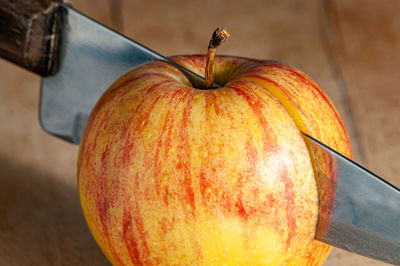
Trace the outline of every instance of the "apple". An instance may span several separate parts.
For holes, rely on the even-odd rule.
[[[273,61],[263,61],[237,57],[215,56],[214,79],[222,88],[199,89],[194,87],[179,69],[165,62],[153,61],[142,65],[121,76],[102,96],[89,117],[81,142],[78,163],[78,186],[83,212],[93,236],[111,263],[115,265],[161,264],[166,265],[260,265],[322,265],[332,247],[314,240],[319,213],[329,215],[329,209],[320,208],[319,200],[328,204],[335,194],[330,185],[336,178],[332,164],[307,147],[301,131],[313,136],[351,159],[351,146],[340,114],[322,89],[308,76],[295,68]],[[201,75],[205,75],[206,56],[202,55],[175,56],[170,59]],[[314,170],[316,159],[321,161],[318,167],[325,167],[327,176],[317,177]]]

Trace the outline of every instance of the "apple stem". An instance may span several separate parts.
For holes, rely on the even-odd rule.
[[[207,53],[206,62],[205,74],[206,84],[206,88],[209,89],[213,87],[213,77],[214,59],[216,51],[216,50],[229,36],[229,34],[226,29],[222,27],[218,27],[213,33],[211,38],[209,42]]]

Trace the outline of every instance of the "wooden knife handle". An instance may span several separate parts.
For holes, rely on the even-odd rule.
[[[0,57],[4,58],[42,76],[47,76],[53,74],[56,69],[56,63],[58,39],[61,17],[61,11],[57,2],[50,0],[0,0]]]

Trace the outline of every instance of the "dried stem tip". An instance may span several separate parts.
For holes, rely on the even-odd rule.
[[[215,49],[221,45],[224,41],[228,39],[229,35],[229,34],[225,28],[219,27],[213,32],[213,33],[209,43],[208,49]]]
[[[219,47],[229,36],[229,34],[225,28],[219,27],[213,32],[213,33],[209,43],[208,48],[206,60],[206,67],[205,71],[206,87],[208,88],[212,88],[213,81],[213,77],[214,59],[217,47]]]

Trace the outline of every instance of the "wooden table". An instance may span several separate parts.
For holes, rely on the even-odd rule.
[[[231,39],[220,49],[219,53],[259,58],[280,60],[302,69],[314,78],[328,93],[343,115],[351,136],[356,160],[400,187],[400,96],[398,92],[400,81],[400,22],[397,15],[400,11],[400,2],[396,0],[375,1],[371,0],[317,0],[243,1],[239,0],[203,1],[143,1],[121,0],[121,9],[116,0],[74,0],[74,4],[77,9],[165,55],[204,53],[212,30],[218,25],[226,26],[231,32]],[[0,179],[0,265],[109,265],[91,237],[81,213],[76,186],[76,163],[78,148],[46,134],[40,127],[38,120],[40,78],[0,59]],[[335,249],[324,265],[381,265],[385,264]]]

